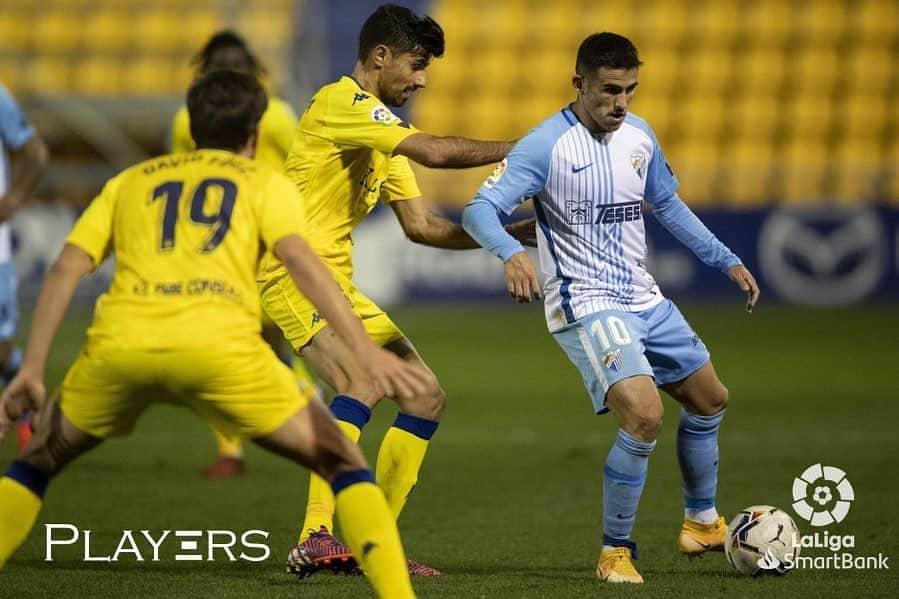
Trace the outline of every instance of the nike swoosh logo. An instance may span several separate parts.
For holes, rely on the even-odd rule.
[[[579,167],[572,165],[572,171],[570,171],[574,174],[578,173],[588,168],[593,165],[593,163],[589,163],[589,164]]]

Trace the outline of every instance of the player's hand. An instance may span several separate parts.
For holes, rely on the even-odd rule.
[[[23,368],[13,379],[4,391],[0,400],[0,440],[5,435],[6,431],[10,429],[18,418],[25,412],[30,409],[37,411],[44,405],[46,393],[42,377],[27,368]]]
[[[535,217],[523,220],[504,226],[505,230],[523,245],[531,247],[537,247],[536,222]]]
[[[395,354],[373,344],[372,350],[360,356],[360,362],[367,373],[378,386],[384,395],[410,400],[423,395],[427,392],[431,380],[431,376],[421,365],[403,360]]]
[[[736,283],[747,296],[746,311],[751,314],[756,303],[757,303],[760,293],[758,285],[753,275],[742,265],[737,265],[729,269],[728,274],[729,278]]]
[[[509,294],[520,303],[530,303],[534,298],[541,299],[542,294],[534,266],[525,251],[515,254],[504,263],[504,273]]]

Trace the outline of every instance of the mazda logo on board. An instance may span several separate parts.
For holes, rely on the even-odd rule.
[[[761,269],[768,283],[785,299],[799,304],[820,306],[848,304],[866,297],[876,289],[888,265],[888,246],[886,232],[876,211],[868,208],[824,207],[818,208],[783,208],[773,211],[762,225],[759,240],[759,257]]]

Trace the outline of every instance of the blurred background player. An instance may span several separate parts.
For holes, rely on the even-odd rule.
[[[214,70],[231,70],[249,74],[261,81],[265,74],[265,69],[250,50],[242,37],[231,31],[221,31],[214,34],[192,61],[199,77]],[[296,124],[296,115],[288,103],[279,98],[270,96],[268,106],[260,122],[259,139],[255,158],[267,164],[277,171],[282,172]],[[240,439],[226,435],[213,427],[218,453],[216,461],[202,472],[209,478],[221,478],[245,473],[246,467]],[[285,363],[292,365],[299,388],[304,394],[320,396],[320,391],[302,360],[294,357],[293,351],[286,345],[280,330],[263,312],[263,336]],[[190,134],[189,115],[186,106],[182,106],[175,115],[171,129],[171,149],[173,153],[192,151],[196,146]]]
[[[414,92],[426,86],[425,71],[432,59],[444,55],[444,32],[434,20],[397,5],[383,5],[367,18],[359,35],[358,60],[351,75],[323,87],[314,95],[301,119],[284,171],[300,192],[310,245],[333,271],[347,298],[375,342],[408,361],[425,366],[421,356],[389,316],[353,284],[352,231],[381,202],[390,205],[408,240],[436,248],[473,249],[477,243],[458,225],[432,212],[423,201],[408,159],[430,167],[465,168],[499,161],[512,148],[508,142],[485,142],[456,137],[436,137],[420,132],[393,114],[387,106],[402,107]],[[263,307],[314,370],[339,392],[330,407],[346,435],[356,442],[382,395],[353,364],[354,357],[311,303],[288,284],[285,271],[275,262],[267,269],[264,261],[261,271]],[[430,440],[437,430],[446,397],[431,370],[427,392],[399,402],[399,414],[385,436],[378,453],[376,476],[398,518],[415,484]],[[337,571],[355,569],[348,551],[332,536],[334,501],[326,482],[312,476],[306,515],[296,549],[289,558],[288,568],[301,577],[314,573],[316,564]],[[410,560],[410,571],[419,575],[438,575],[439,571]],[[313,566],[295,558],[297,550],[318,559]]]
[[[676,194],[679,185],[648,123],[627,110],[637,88],[640,59],[630,40],[614,33],[591,34],[579,47],[573,84],[578,94],[575,102],[536,127],[514,147],[504,168],[484,184],[463,214],[463,225],[484,247],[503,260],[508,292],[520,302],[542,296],[534,268],[520,243],[501,228],[498,213],[510,214],[526,197],[535,196],[541,269],[546,279],[544,286],[546,321],[554,337],[581,372],[597,413],[613,412],[620,427],[604,468],[603,512],[604,534],[596,575],[605,582],[643,583],[631,560],[637,557],[637,546],[630,538],[651,455],[661,426],[663,408],[656,386],[661,387],[682,405],[676,445],[684,485],[685,517],[679,540],[679,551],[690,556],[722,550],[728,523],[715,511],[718,465],[718,431],[728,400],[728,391],[718,379],[705,346],[674,304],[664,297],[645,265],[647,249],[642,214],[644,200],[664,227],[708,265],[725,272],[748,296],[746,309],[751,312],[759,293],[755,280],[740,260],[703,225]]]
[[[0,85],[0,385],[5,386],[17,374],[21,359],[21,351],[15,346],[18,324],[18,310],[16,274],[12,260],[12,244],[10,227],[8,222],[25,202],[30,199],[38,183],[41,171],[48,158],[46,147],[34,128],[25,118],[17,103],[4,86]],[[31,437],[30,413],[25,415],[18,429],[19,445],[22,449]]]
[[[0,435],[24,411],[44,404],[44,371],[53,340],[79,281],[111,254],[116,256],[116,272],[108,293],[101,299],[83,351],[68,373],[59,396],[43,413],[26,450],[0,480],[0,568],[23,541],[36,521],[48,483],[65,465],[109,437],[129,434],[145,408],[157,401],[174,400],[231,431],[252,437],[264,448],[317,470],[332,484],[351,545],[380,597],[414,597],[394,519],[359,450],[347,440],[319,400],[301,395],[289,372],[261,338],[256,269],[264,247],[283,260],[291,280],[308,294],[359,358],[361,366],[386,393],[411,396],[425,385],[426,373],[375,345],[348,307],[329,272],[299,235],[303,222],[297,191],[281,174],[252,159],[267,95],[254,77],[231,71],[216,71],[198,80],[187,94],[197,152],[164,156],[138,164],[111,179],[79,220],[49,272],[39,298],[22,367],[4,393],[0,410]]]

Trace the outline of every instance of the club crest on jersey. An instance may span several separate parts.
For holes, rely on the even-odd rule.
[[[623,367],[623,355],[620,349],[615,349],[605,354],[603,358],[603,362],[606,367],[616,372],[620,371]]]
[[[500,163],[498,163],[492,172],[487,178],[484,184],[489,190],[494,187],[505,172],[507,167],[507,159],[503,159]]]
[[[388,125],[401,120],[393,114],[388,108],[382,105],[373,107],[370,114],[373,121]]]
[[[633,152],[630,157],[630,161],[638,176],[643,180],[645,173],[645,169],[647,161],[647,155],[642,152]]]

